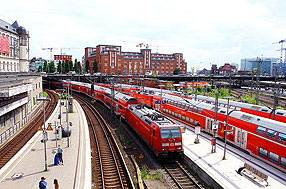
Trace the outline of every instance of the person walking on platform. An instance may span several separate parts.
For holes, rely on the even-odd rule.
[[[54,179],[54,189],[59,189],[59,185],[57,179]]]
[[[60,146],[59,144],[58,146],[57,153],[58,151],[57,155],[58,153],[59,162],[63,164],[62,165],[65,165],[63,163],[63,159],[62,156],[63,150]]]
[[[46,189],[47,187],[47,182],[45,180],[46,178],[45,177],[41,177],[41,181],[39,183],[39,188],[42,189]]]

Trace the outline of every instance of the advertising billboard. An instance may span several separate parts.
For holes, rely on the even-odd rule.
[[[10,51],[9,38],[2,36],[0,36],[0,52],[3,53],[10,54]]]

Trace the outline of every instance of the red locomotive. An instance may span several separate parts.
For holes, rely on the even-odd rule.
[[[164,158],[175,158],[183,156],[182,137],[181,130],[180,126],[170,119],[155,111],[147,108],[140,105],[129,106],[127,110],[127,114],[126,119],[131,126],[136,132],[142,138],[144,142],[148,144],[157,156]]]

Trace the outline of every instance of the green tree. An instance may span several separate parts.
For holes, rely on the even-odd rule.
[[[55,61],[51,61],[48,66],[48,69],[49,73],[54,73],[56,69],[54,62]]]
[[[63,69],[64,73],[67,73],[69,71],[69,67],[68,60],[66,60],[64,64],[64,71]]]
[[[61,60],[60,60],[57,66],[57,71],[58,73],[62,73],[62,65]]]
[[[77,73],[79,73],[79,65],[77,61],[77,59],[75,59],[73,70]]]
[[[89,63],[88,59],[85,64],[85,72],[88,73],[90,69]]]
[[[175,68],[174,72],[173,73],[174,75],[178,75],[181,71],[181,69],[179,68]]]
[[[73,71],[73,63],[70,59],[69,64],[68,70],[69,69],[68,71]]]
[[[96,60],[97,59],[94,59],[93,66],[93,72],[96,73],[98,72],[98,64]]]
[[[48,71],[48,65],[46,59],[44,62],[43,71],[47,73]]]
[[[42,72],[43,69],[42,66],[39,66],[37,71],[40,72]]]
[[[78,62],[79,72],[79,74],[82,74],[82,67],[80,63],[81,62]]]

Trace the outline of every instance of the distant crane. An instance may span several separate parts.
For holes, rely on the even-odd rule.
[[[286,39],[282,39],[284,40],[280,40],[279,42],[275,42],[272,44],[281,44],[281,49],[277,51],[281,51],[280,61],[279,74],[283,73],[282,72],[282,71],[281,68],[282,70],[283,56],[283,49],[285,51],[284,54],[285,58],[284,59],[284,64],[286,60],[286,48],[283,48],[283,45],[286,41]]]
[[[59,48],[62,56],[62,50],[65,49],[71,50],[72,49],[80,49],[78,48],[71,48],[57,47],[53,47],[49,48],[42,48],[42,50],[49,50],[50,51],[51,61],[53,58],[53,50],[58,50]]]

